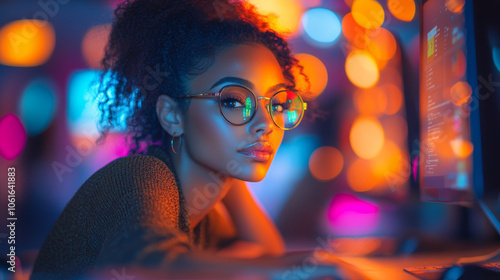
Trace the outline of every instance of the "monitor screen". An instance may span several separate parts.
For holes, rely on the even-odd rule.
[[[483,194],[485,184],[495,184],[499,182],[495,171],[500,165],[498,156],[500,148],[500,130],[499,107],[500,79],[497,86],[495,79],[500,76],[494,60],[496,44],[499,35],[498,20],[491,9],[498,8],[498,4],[485,1],[453,0],[427,0],[422,3],[420,38],[421,42],[420,73],[420,159],[419,164],[420,193],[422,201],[435,201],[471,205],[475,198]]]

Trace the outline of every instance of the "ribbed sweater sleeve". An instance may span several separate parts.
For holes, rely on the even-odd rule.
[[[134,155],[117,159],[94,173],[81,187],[67,205],[51,230],[40,250],[30,279],[70,279],[95,269],[111,265],[129,264],[151,266],[157,266],[166,264],[191,248],[188,236],[180,230],[178,225],[179,213],[179,196],[174,176],[165,163],[157,158],[145,155]]]

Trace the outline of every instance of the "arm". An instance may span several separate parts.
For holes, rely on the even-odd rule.
[[[285,245],[283,239],[271,218],[267,214],[263,208],[257,201],[244,182],[239,180],[235,180],[230,189],[222,201],[233,221],[237,231],[239,241],[227,248],[219,252],[221,256],[236,256],[241,257],[246,255],[252,257],[256,257],[260,255],[280,255],[284,253],[285,249]],[[239,253],[244,251],[244,254]]]

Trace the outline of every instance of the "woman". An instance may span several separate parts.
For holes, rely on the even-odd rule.
[[[104,70],[115,81],[100,88],[103,136],[119,122],[119,112],[127,111],[127,124],[132,141],[131,155],[115,160],[92,175],[77,192],[56,222],[41,249],[31,279],[58,278],[68,279],[110,265],[152,266],[168,269],[172,272],[187,273],[192,268],[209,268],[215,271],[248,268],[265,263],[274,267],[290,263],[278,258],[262,258],[266,256],[278,256],[284,253],[284,243],[274,224],[252,197],[243,181],[259,181],[263,179],[282,140],[285,130],[295,128],[302,118],[307,105],[295,90],[294,68],[302,69],[291,55],[286,41],[269,27],[264,18],[255,12],[253,6],[239,1],[159,1],[138,0],[118,6],[103,62]],[[234,258],[261,258],[253,261],[243,262]]]

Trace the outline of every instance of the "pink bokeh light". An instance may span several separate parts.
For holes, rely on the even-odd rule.
[[[373,234],[376,230],[378,226],[380,218],[379,207],[369,202],[363,200],[351,194],[337,194],[331,201],[328,211],[328,218],[331,229],[334,234],[341,236],[357,236]]]
[[[9,114],[0,119],[0,134],[2,135],[0,138],[0,156],[8,160],[11,160],[19,156],[22,152],[25,146],[27,138],[27,134],[25,129],[21,121],[15,114]]]

